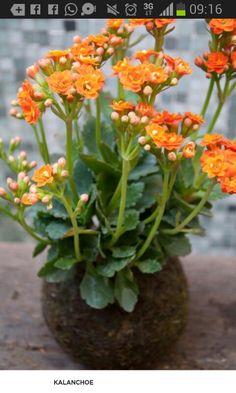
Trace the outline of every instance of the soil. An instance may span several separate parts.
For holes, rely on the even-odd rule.
[[[77,361],[90,368],[99,369],[151,369],[171,351],[185,327],[188,313],[188,297],[187,282],[180,263],[177,259],[172,258],[168,260],[162,272],[152,275],[142,274],[137,271],[135,273],[140,289],[139,300],[133,313],[124,312],[116,303],[102,310],[96,310],[88,306],[81,298],[79,292],[79,279],[64,283],[54,284],[44,283],[42,296],[43,312],[46,321],[50,329],[60,346]]]

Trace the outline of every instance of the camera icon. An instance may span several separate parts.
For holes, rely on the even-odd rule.
[[[126,16],[136,16],[137,12],[137,4],[133,3],[133,4],[128,3],[126,4],[125,5],[125,12]]]

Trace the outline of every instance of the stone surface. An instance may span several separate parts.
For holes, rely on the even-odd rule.
[[[236,257],[221,258],[189,256],[182,261],[189,281],[190,293],[190,314],[187,328],[175,350],[161,366],[154,365],[153,369],[175,369],[179,370],[188,369],[220,370],[225,369],[229,370],[236,369],[236,284],[235,280],[236,270]],[[41,315],[40,300],[40,280],[35,276],[40,264],[40,258],[34,261],[31,259],[32,245],[16,243],[0,243],[0,360],[0,369],[4,370],[29,369],[59,370],[82,369],[83,367],[76,364],[66,355],[59,348],[45,325]]]

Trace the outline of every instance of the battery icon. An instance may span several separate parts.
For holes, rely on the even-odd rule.
[[[186,7],[184,3],[178,3],[176,6],[176,16],[185,17],[186,15]]]

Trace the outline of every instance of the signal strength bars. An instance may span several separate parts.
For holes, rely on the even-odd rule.
[[[168,7],[164,9],[164,11],[159,15],[162,16],[173,16],[174,14],[174,6],[173,1]]]

